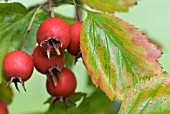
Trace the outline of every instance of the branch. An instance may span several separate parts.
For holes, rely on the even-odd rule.
[[[39,9],[43,7],[45,5],[49,3],[50,2],[46,2],[40,5],[39,6],[34,13],[32,17],[26,32],[25,33],[20,44],[19,50],[21,50],[24,42],[27,35],[30,31],[35,17]]]

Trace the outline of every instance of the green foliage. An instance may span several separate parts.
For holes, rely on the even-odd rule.
[[[25,7],[19,3],[2,3],[4,4],[0,4],[0,11],[1,11],[4,13],[1,13],[0,18],[1,21],[0,26],[1,30],[0,28],[0,43],[1,41],[0,49],[1,47],[0,54],[1,52],[0,59],[1,57],[0,64],[0,83],[2,80],[2,75],[3,77],[2,69],[2,65],[4,56],[9,52],[20,48],[19,47],[22,37],[23,39],[24,34],[26,31],[34,11],[32,11],[28,13]],[[32,27],[31,30],[27,36],[22,49],[27,52],[31,55],[36,44],[36,34],[39,24],[43,23],[41,22],[43,21],[49,17],[49,14],[46,14],[48,13],[40,11],[36,16]],[[68,18],[61,15],[57,14],[58,17],[62,17],[64,19],[70,24],[74,23],[74,19]],[[12,7],[14,10],[14,11],[11,9]],[[6,10],[3,9],[6,8]],[[2,11],[6,11],[4,12]],[[15,10],[16,9],[18,10]]]
[[[12,102],[13,94],[12,90],[9,86],[7,87],[6,88],[6,83],[4,82],[3,81],[0,85],[0,99],[1,99],[7,104],[11,103]]]
[[[23,36],[24,31],[22,30],[25,30],[26,26],[29,26],[25,24],[23,24],[27,21],[28,17],[24,15],[28,14],[27,13],[26,8],[22,5],[18,3],[11,3],[7,4],[3,3],[5,4],[0,4],[0,10],[1,14],[0,19],[1,20],[0,27],[0,44],[1,42],[0,49],[1,49],[0,52],[1,53],[0,58],[1,58],[0,63],[0,84],[2,81],[2,75],[3,77],[2,69],[2,65],[4,56],[9,52],[9,50],[15,49],[19,46],[17,46]],[[18,10],[14,10],[14,11],[10,8],[17,9],[18,7]],[[22,26],[17,26],[20,24],[22,24]],[[24,19],[22,18],[25,17]]]
[[[149,80],[144,81],[138,84],[136,87],[129,91],[127,97],[124,101],[121,108],[120,113],[121,114],[127,114],[131,113],[136,114],[142,114],[140,113],[147,114],[166,114],[170,113],[170,92],[170,76],[166,73],[162,73],[162,74],[154,76]]]
[[[96,89],[93,93],[93,94],[88,97],[86,97],[86,94],[80,93],[76,93],[69,97],[69,98],[72,103],[70,105],[70,102],[67,102],[68,106],[68,108],[65,107],[64,104],[59,101],[56,101],[54,105],[50,106],[49,110],[42,114],[57,114],[55,113],[64,114],[81,114],[79,113],[86,114],[102,113],[109,114],[113,114],[114,112],[115,111],[110,111],[110,109],[113,104],[114,103],[110,101],[100,89]],[[52,99],[52,97],[46,101],[46,103],[50,103]],[[77,105],[77,106],[72,104],[74,103],[76,104],[77,101],[81,103]]]
[[[130,88],[135,86],[141,79],[153,76],[154,74],[158,74],[162,72],[162,69],[160,65],[156,60],[160,56],[161,52],[157,48],[156,46],[151,43],[149,43],[148,38],[144,35],[138,29],[133,26],[114,16],[102,13],[88,12],[88,16],[84,21],[81,33],[81,39],[80,44],[83,59],[86,67],[92,79],[94,84],[101,87],[101,88],[112,101],[116,96],[122,100],[126,97],[126,93],[128,92]],[[153,58],[149,58],[150,55]]]
[[[69,98],[70,101],[67,100],[66,105],[67,105],[67,109],[65,105],[63,105],[65,104],[59,101],[59,100],[54,103],[55,104],[50,106],[48,111],[42,114],[57,114],[55,113],[64,114],[78,114],[83,113],[84,110],[88,111],[86,109],[86,107],[90,107],[87,105],[85,107],[85,105],[88,100],[84,100],[86,99],[86,94],[82,93],[76,93],[71,96]],[[77,107],[76,104],[77,101],[81,101],[79,100],[83,100],[80,106]],[[52,99],[53,98],[51,98],[47,100],[46,103],[50,103]]]
[[[1,80],[3,75],[2,70],[2,65],[4,56],[9,52],[15,50],[19,49],[19,46],[22,38],[27,28],[30,21],[31,17],[33,13],[34,12],[29,12],[31,13],[26,14],[26,16],[25,16],[14,23],[13,23],[9,26],[5,28],[2,30],[0,30],[0,43],[1,41],[0,49],[1,47],[0,54],[1,52],[0,59],[1,57],[0,64],[0,78]],[[31,54],[35,46],[36,42],[36,29],[38,28],[38,24],[35,23],[33,26],[33,28],[30,32],[28,36],[27,36],[25,41],[24,44],[23,50],[26,51]],[[42,18],[43,14],[41,17]]]
[[[0,18],[0,30],[2,30],[6,28],[12,24],[19,20],[23,17],[29,12],[27,10],[22,4],[18,3],[11,3],[5,4],[7,3],[1,3],[0,6],[0,15],[1,13]]]
[[[137,2],[137,0],[82,0],[84,3],[92,7],[92,8],[106,12],[113,13],[116,11],[121,12],[127,12],[129,7],[130,7],[136,4]]]

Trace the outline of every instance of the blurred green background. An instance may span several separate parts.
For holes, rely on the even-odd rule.
[[[163,67],[166,72],[170,73],[170,66],[169,62],[170,58],[170,8],[170,0],[139,0],[138,4],[130,9],[128,13],[116,13],[116,17],[117,16],[134,25],[141,30],[147,35],[148,35],[151,40],[159,44],[164,54],[162,56],[159,60]],[[14,97],[13,102],[8,106],[10,114],[27,114],[37,112],[42,112],[47,110],[48,106],[49,105],[44,105],[43,103],[49,96],[46,90],[45,81],[46,83],[46,77],[35,71],[31,79],[27,82],[25,83],[27,90],[27,92],[25,92],[21,89],[21,93],[20,93],[15,89],[13,84],[11,84],[12,87],[14,91]],[[73,69],[78,81],[78,86],[76,90],[77,91],[81,91],[90,93],[92,90],[88,88],[87,87],[87,79],[86,70],[80,59],[79,61]],[[74,17],[75,16],[75,12],[74,7],[69,5],[65,5],[56,9],[57,12],[65,15],[70,17]],[[11,0],[9,1],[16,2],[20,2],[27,7],[31,6],[35,4],[41,3],[45,0],[34,0],[36,1],[30,0]],[[19,84],[19,88],[21,88],[21,87]]]

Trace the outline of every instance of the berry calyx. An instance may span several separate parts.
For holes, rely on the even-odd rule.
[[[68,46],[71,40],[70,35],[70,29],[68,25],[63,19],[55,17],[51,17],[53,18],[48,18],[48,19],[41,23],[40,27],[38,28],[37,35],[37,40],[38,44],[42,47],[47,51],[47,54],[49,57],[50,53],[58,53],[56,54],[60,55],[60,53],[64,51]]]
[[[53,80],[49,80],[47,79],[46,85],[48,93],[53,96],[56,96],[60,98],[65,97],[67,97],[73,94],[76,88],[77,83],[76,80],[74,73],[69,69],[67,68],[63,68],[61,72],[62,79],[57,72],[56,75],[55,73],[57,84],[55,87]]]
[[[0,114],[8,114],[8,111],[7,106],[1,99],[0,101]]]
[[[69,53],[75,56],[79,55],[77,54],[80,53],[80,35],[81,27],[83,22],[77,22],[73,24],[70,26],[71,37],[71,41],[67,49]]]
[[[18,50],[17,51],[13,51],[7,54],[4,59],[3,64],[3,72],[7,81],[8,81],[7,85],[8,85],[12,82],[14,82],[16,89],[19,91],[17,84],[19,82],[21,83],[25,91],[26,91],[24,84],[24,82],[28,80],[31,76],[33,72],[34,65],[33,62],[32,57],[25,52]]]
[[[33,59],[34,65],[37,70],[38,71],[43,74],[47,74],[48,72],[52,75],[53,75],[52,71],[56,70],[60,72],[64,66],[64,53],[62,53],[59,55],[54,54],[50,54],[50,58],[48,58],[46,54],[44,49],[39,46],[37,46],[34,50],[33,55]]]

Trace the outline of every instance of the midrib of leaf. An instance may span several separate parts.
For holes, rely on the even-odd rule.
[[[107,35],[106,34],[104,34],[106,38],[104,43],[106,44],[106,51],[104,51],[105,54],[104,54],[105,55],[105,59],[107,64],[106,64],[106,69],[107,71],[106,71],[109,77],[109,83],[110,83],[110,70],[111,68],[110,68],[110,64],[109,63],[110,63],[110,53],[106,53],[109,52],[109,46],[108,45],[109,43],[108,43]],[[99,37],[96,37],[96,36],[99,36],[97,35],[95,36],[95,32],[94,31],[95,29],[94,29],[94,24],[92,24],[92,29],[91,30],[93,31],[93,37],[92,37],[93,39],[92,40],[93,40],[93,49],[94,50],[93,53],[95,53],[96,58],[97,57],[97,54],[95,53],[96,47],[97,46],[96,41],[97,39],[101,39],[99,38],[100,36]],[[106,43],[105,43],[106,42]]]
[[[110,53],[106,53],[109,52],[110,52],[109,49],[108,43],[109,45],[108,41],[107,36],[105,33],[106,41],[106,49],[105,53],[106,57],[105,60],[106,58],[106,63],[108,63],[107,66],[107,73],[109,76],[109,84],[111,79],[110,78],[110,68],[111,70],[110,66],[109,62],[110,64]],[[106,51],[107,51],[108,52],[106,52]]]
[[[124,56],[125,61],[124,61],[127,66],[128,66],[128,70],[130,70],[130,71],[133,75],[134,79],[133,77],[134,82],[133,80],[133,86],[139,81],[138,77],[134,70],[131,66],[133,66],[133,64],[130,64],[129,60],[132,60],[130,59],[135,57],[135,58],[137,57],[130,54],[132,53],[128,53],[128,51],[120,45],[119,41],[121,41],[128,42],[118,36],[113,38],[111,36],[107,31],[106,28],[101,25],[93,16],[94,15],[89,12],[88,13],[90,14],[89,16],[95,21],[96,25],[97,25],[101,28],[102,28],[106,35],[107,33],[108,35],[108,39],[106,36],[107,42],[109,37],[109,39],[114,45],[114,46],[118,47],[118,51],[119,49],[122,55],[123,54],[125,53],[126,56]],[[142,69],[142,68],[137,61],[136,62],[134,58],[131,62],[132,63],[134,62],[136,64]],[[117,29],[125,33],[125,32],[120,29],[119,28],[115,26]],[[139,60],[143,61],[142,59],[138,58],[136,59],[141,59]],[[111,34],[114,36],[117,34],[113,34]],[[110,32],[112,33],[112,31]],[[116,40],[113,40],[114,39]],[[110,75],[109,76],[110,78]]]
[[[91,56],[92,58],[97,57],[95,59],[97,60],[95,61],[100,61],[100,57],[99,59],[95,50],[96,48],[96,44],[97,46],[96,42],[97,38],[96,40],[95,35],[94,29],[95,31],[94,26],[94,24],[92,24],[92,25],[89,29],[92,31],[93,35],[92,37],[90,34],[90,36],[89,40],[88,39],[90,48],[92,50],[92,54],[95,56]],[[96,69],[99,69],[101,71],[103,78],[103,80],[104,78],[107,83],[108,84],[110,84],[108,80],[107,79],[106,73],[102,70],[102,68],[101,64],[100,64],[97,62],[96,64],[98,65],[95,65]],[[110,72],[110,69],[107,69],[107,72]],[[113,90],[112,86],[111,89]],[[92,39],[90,39],[90,38],[94,38]]]
[[[0,12],[5,13],[11,14],[15,14],[21,16],[25,16],[25,14],[17,13],[15,13],[11,11],[12,12],[7,11],[4,11],[0,10]],[[13,7],[12,6],[12,8],[13,8]]]
[[[135,102],[133,103],[135,104],[132,104],[131,108],[128,112],[128,113],[132,113],[132,109],[136,106],[139,101],[140,98],[142,94],[142,91],[140,91],[140,92],[136,98]]]
[[[159,85],[161,86],[158,86],[154,92],[153,91],[150,99],[149,97],[149,101],[148,99],[146,104],[140,112],[140,113],[144,112],[147,108],[147,107],[152,99],[154,99],[156,95],[159,91],[160,89],[161,91],[162,84]],[[137,99],[133,106],[132,105],[131,109],[129,113],[133,113],[132,112],[135,107],[139,102],[139,98],[141,97],[137,97]],[[141,90],[139,96],[141,96],[141,93],[144,91],[142,90]]]
[[[21,17],[16,21],[10,24],[4,28],[0,30],[0,32],[3,31],[14,24],[18,23],[17,22],[21,20],[25,17],[30,14],[30,12],[24,15],[21,16],[23,17]],[[31,11],[31,13],[32,13],[32,12]]]
[[[140,112],[140,114],[142,114],[145,109],[146,109],[149,104],[151,100],[151,98],[150,98],[146,101],[148,102],[144,104],[146,104]]]
[[[164,101],[168,100],[168,96],[167,95],[164,99],[164,96],[162,100],[162,97],[158,102],[157,101],[155,105],[154,103],[154,106],[149,109],[148,110],[151,112],[158,108],[161,104],[164,104]],[[170,110],[168,111],[166,112],[170,112]],[[146,109],[147,111],[147,107]]]
[[[123,65],[122,61],[122,57],[120,53],[121,53],[120,50],[116,50],[117,52],[117,58],[119,71],[119,77],[121,81],[122,85],[123,92],[124,92],[126,97],[127,93],[126,94],[125,90],[126,92],[125,85],[122,75],[123,76],[122,66],[123,68],[122,63]]]
[[[161,90],[162,84],[160,84],[156,89],[155,91],[151,93],[151,99],[150,97],[148,102],[143,109],[143,110],[140,111],[143,112],[147,109],[147,105],[148,106],[150,101],[155,98],[156,94],[160,91],[158,90]],[[158,101],[156,104],[160,104]],[[155,105],[154,104],[154,106],[155,106]],[[152,109],[152,108],[151,107],[151,109]]]

